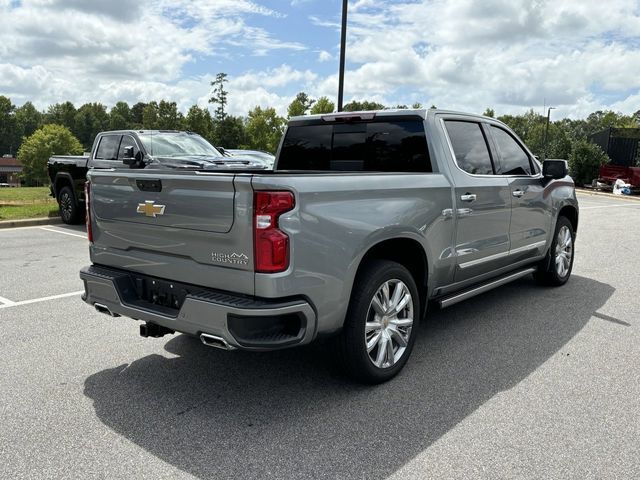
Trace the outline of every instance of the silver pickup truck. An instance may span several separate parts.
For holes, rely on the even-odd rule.
[[[87,224],[92,264],[80,272],[85,288],[84,300],[99,311],[114,316],[122,315],[143,321],[141,335],[155,337],[176,331],[199,337],[204,344],[224,349],[271,350],[306,344],[328,335],[346,372],[360,382],[377,383],[390,379],[402,369],[412,350],[420,320],[427,314],[427,305],[445,307],[532,273],[543,284],[560,286],[567,281],[572,270],[579,206],[565,161],[546,161],[542,166],[510,128],[492,118],[432,109],[351,113],[292,118],[280,145],[274,171],[218,169],[159,162],[146,166],[144,158],[112,168],[90,170],[87,185]]]

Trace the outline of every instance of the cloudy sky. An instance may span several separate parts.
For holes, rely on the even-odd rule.
[[[0,93],[19,105],[29,100],[41,109],[52,103],[70,100],[76,104],[98,101],[110,106],[121,99],[133,103],[158,99],[175,100],[183,111],[195,103],[206,106],[210,82],[218,71],[229,73],[230,112],[243,115],[255,105],[274,106],[281,114],[298,91],[336,99],[341,0],[0,0]],[[350,0],[345,99],[373,99],[389,105],[414,103],[481,113],[488,106],[500,113],[517,113],[532,108],[542,111],[543,104],[559,107],[553,117],[580,117],[603,107],[629,113],[640,110],[640,0]]]

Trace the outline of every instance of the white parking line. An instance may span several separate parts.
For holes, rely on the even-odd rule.
[[[6,300],[11,303],[6,303],[0,304],[0,309],[9,308],[25,305],[47,301],[52,300],[69,297],[76,296],[84,293],[84,290],[74,292],[56,295],[27,300],[23,301],[13,302],[9,300],[0,298],[0,300]]]
[[[76,234],[78,233],[73,233],[65,231],[52,228],[42,227],[39,228],[42,230],[58,233],[72,236],[85,239],[87,238],[86,235]]]
[[[0,296],[0,304],[3,304],[6,306],[10,306],[15,304],[15,302]],[[2,305],[0,305],[1,308]]]
[[[592,206],[580,207],[580,210],[595,209],[603,208],[624,207],[640,207],[640,203],[638,204],[614,204],[602,205]]]

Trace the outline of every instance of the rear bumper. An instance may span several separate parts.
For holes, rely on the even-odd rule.
[[[100,310],[156,324],[178,332],[194,335],[208,334],[224,339],[231,347],[247,350],[272,350],[306,344],[312,341],[316,334],[316,313],[306,300],[300,298],[280,300],[252,298],[215,290],[176,284],[176,288],[185,287],[188,291],[180,308],[172,309],[141,300],[137,294],[134,279],[129,272],[93,265],[84,268],[79,272],[85,288],[84,301],[93,306],[99,305]]]

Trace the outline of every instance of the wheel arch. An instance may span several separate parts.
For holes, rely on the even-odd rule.
[[[578,211],[576,207],[572,205],[565,205],[559,210],[558,214],[558,218],[562,216],[567,218],[571,224],[575,234],[578,228]]]
[[[354,283],[351,287],[351,292],[364,266],[371,260],[376,259],[389,260],[394,261],[404,266],[411,274],[415,282],[419,292],[421,313],[420,318],[424,315],[426,309],[428,290],[428,271],[429,265],[426,251],[420,242],[416,239],[405,237],[399,237],[390,239],[383,240],[371,246],[361,258],[355,273]]]
[[[72,177],[69,173],[60,172],[56,174],[54,184],[54,192],[56,200],[59,200],[60,191],[66,186],[70,188],[76,202],[78,201],[76,193],[74,187],[74,181]]]

